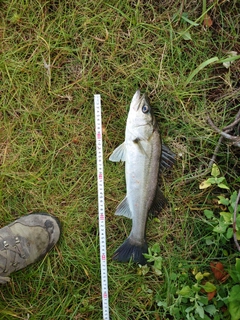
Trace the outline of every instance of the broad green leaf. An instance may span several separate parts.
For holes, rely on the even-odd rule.
[[[214,177],[216,177],[220,175],[220,171],[217,165],[215,164],[213,164],[211,172],[211,175]]]
[[[237,240],[240,240],[240,230],[236,232],[236,236]]]
[[[224,251],[222,251],[224,256],[227,257],[229,256],[229,252],[225,249],[222,250]]]
[[[198,283],[196,283],[192,286],[192,290],[197,293],[201,290],[201,288]]]
[[[228,301],[231,302],[235,301],[239,302],[239,309],[240,307],[240,285],[234,285],[231,290],[230,293],[230,297],[229,295]]]
[[[150,268],[147,264],[142,266],[140,264],[139,267],[137,271],[138,276],[139,275],[143,275],[144,276],[149,272]]]
[[[199,189],[205,189],[211,186],[211,183],[207,180],[203,181],[199,186]]]
[[[170,277],[170,279],[175,281],[176,279],[177,281],[178,275],[176,273],[172,272],[169,277]]]
[[[161,306],[165,308],[167,307],[167,302],[163,301],[159,301],[158,300],[157,305],[161,307]]]
[[[238,192],[234,191],[230,198],[231,206],[233,210],[234,211],[236,204],[237,197],[237,193]],[[239,213],[240,211],[240,203],[237,207],[237,213]]]
[[[191,306],[185,309],[186,314],[187,313],[189,313],[195,309],[195,306]]]
[[[150,261],[149,262],[155,261],[154,260],[151,254],[144,254],[146,253],[143,254],[146,259]]]
[[[190,297],[191,297],[193,293],[192,289],[188,286],[183,287],[180,291],[177,292],[178,295],[189,298]]]
[[[156,243],[151,247],[151,251],[154,253],[155,253],[159,254],[160,252],[160,247],[158,243]]]
[[[240,277],[240,258],[236,258],[236,262],[235,266],[236,270]]]
[[[236,221],[237,229],[239,229],[240,231],[240,216],[239,213],[236,219]]]
[[[240,285],[236,285],[234,286],[233,286],[230,292],[230,295],[228,300],[229,302],[228,308],[229,312],[231,315],[231,320],[239,320],[240,318]]]
[[[163,269],[162,268],[162,257],[157,257],[154,263],[154,267],[158,269],[159,270]]]
[[[210,219],[214,216],[213,211],[209,210],[204,210],[204,215],[209,219]]]
[[[233,215],[234,211],[234,210],[230,204],[228,207],[230,213]]]
[[[200,272],[199,272],[195,275],[195,279],[198,281],[202,280],[204,277],[202,273]]]
[[[216,290],[216,286],[210,282],[206,282],[205,284],[201,286],[206,292],[212,292]]]
[[[217,311],[218,313],[218,311],[214,305],[208,305],[204,308],[205,310],[205,311],[211,315],[214,315]]]
[[[209,272],[204,272],[203,275],[203,277],[207,277],[211,275],[210,274]]]
[[[198,305],[197,306],[195,310],[195,314],[196,312],[200,317],[200,318],[204,319],[204,310],[202,306]]]
[[[235,204],[237,197],[237,191],[235,190],[232,194],[230,198],[231,202],[234,202]]]
[[[215,177],[215,180],[218,185],[220,183],[226,180],[225,179],[224,177],[218,177],[220,178]]]
[[[229,190],[230,189],[227,185],[223,183],[220,183],[219,182],[218,187],[222,189],[226,189]]]
[[[184,40],[192,40],[191,36],[189,32],[189,31],[182,31],[178,32],[179,36],[180,34]]]
[[[208,300],[207,296],[204,296],[202,295],[198,297],[199,301],[201,304],[206,306],[207,304],[208,306]]]
[[[212,229],[214,230],[212,231],[219,233],[225,233],[228,226],[229,225],[225,224],[222,220],[221,222],[220,220],[219,225],[218,225]]]
[[[177,306],[174,305],[176,304],[174,304],[170,306],[167,304],[167,306],[169,309],[170,316],[171,315],[175,315],[173,316],[177,319],[180,319],[181,315],[180,316],[181,312],[181,308]]]
[[[231,277],[231,279],[232,279],[234,283],[239,283],[240,281],[240,276],[236,270],[234,269],[232,270],[230,270],[229,273]]]
[[[213,184],[217,184],[217,178],[213,177],[211,177],[206,180],[211,183],[213,186]]]
[[[207,239],[206,237],[205,243],[206,241],[206,245],[210,245],[216,243],[214,242],[212,237],[208,237]]]
[[[226,235],[227,239],[231,239],[233,236],[233,228],[228,228],[227,230],[227,234]]]
[[[230,201],[234,208],[237,198],[237,191],[234,191],[231,196],[230,199]]]
[[[157,276],[161,276],[162,274],[162,273],[161,269],[155,267],[155,265],[152,267],[154,272]]]
[[[232,222],[232,214],[229,212],[220,212],[220,214],[223,218],[225,222],[230,223]]]
[[[222,204],[226,206],[230,205],[229,204],[229,199],[222,196],[218,196],[219,199],[218,204]]]

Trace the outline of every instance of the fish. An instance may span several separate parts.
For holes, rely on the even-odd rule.
[[[124,262],[132,261],[142,265],[146,264],[146,260],[143,254],[148,252],[148,246],[146,236],[146,231],[147,219],[150,212],[158,212],[166,205],[167,201],[158,185],[159,177],[159,173],[165,168],[170,169],[173,165],[175,161],[175,155],[166,145],[162,144],[161,138],[155,116],[152,111],[148,97],[145,92],[142,96],[140,90],[137,90],[133,96],[128,114],[125,132],[125,141],[113,151],[109,159],[110,161],[115,162],[124,161],[125,163],[126,196],[117,207],[115,214],[132,219],[132,228],[128,237],[121,246],[117,249],[113,255],[113,260]]]

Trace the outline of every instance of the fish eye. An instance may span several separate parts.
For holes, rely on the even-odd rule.
[[[145,104],[142,108],[142,112],[144,113],[148,113],[149,111],[149,107],[146,105]]]

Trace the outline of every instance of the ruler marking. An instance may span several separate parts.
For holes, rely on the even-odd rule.
[[[110,320],[109,315],[108,285],[107,259],[106,244],[105,216],[104,190],[103,158],[102,137],[102,130],[101,107],[101,98],[99,94],[95,94],[94,97],[95,121],[96,144],[97,166],[97,171],[98,193],[98,204],[99,226],[99,231],[100,253],[101,275],[102,304],[103,312],[103,320]]]

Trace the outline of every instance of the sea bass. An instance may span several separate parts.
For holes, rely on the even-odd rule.
[[[115,214],[124,216],[132,219],[132,229],[129,236],[121,246],[114,253],[113,259],[122,262],[132,261],[143,265],[147,262],[143,255],[148,252],[148,247],[146,239],[146,224],[149,211],[160,211],[167,201],[158,186],[158,180],[160,167],[170,168],[174,164],[175,156],[166,146],[161,144],[161,139],[155,117],[154,118],[148,98],[146,94],[141,95],[139,89],[134,95],[131,102],[127,122],[125,134],[125,141],[118,147],[114,151],[108,160],[115,162],[125,161],[125,176],[127,193],[125,198],[118,206]]]

